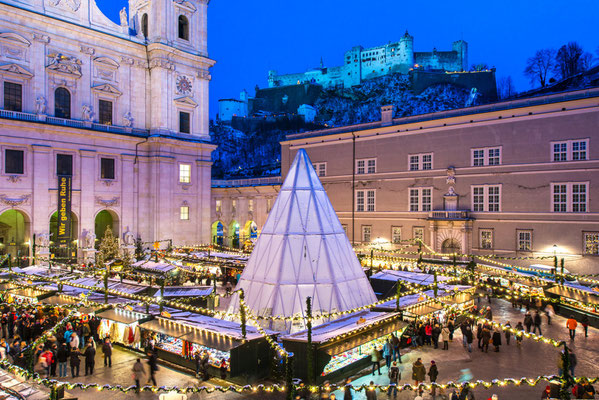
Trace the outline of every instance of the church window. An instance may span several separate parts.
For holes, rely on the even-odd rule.
[[[179,112],[179,132],[189,134],[190,132],[190,113],[186,112]]]
[[[5,156],[4,173],[9,174],[16,174],[20,175],[24,174],[24,151],[20,150],[6,149],[5,152]]]
[[[148,16],[147,14],[143,14],[141,21],[141,27],[143,36],[147,39],[148,37]]]
[[[55,90],[55,117],[69,119],[71,118],[71,96],[69,91],[64,88],[60,87]]]
[[[4,109],[9,111],[13,111],[22,112],[22,85],[20,84],[4,81]]]
[[[101,158],[101,179],[115,180],[115,159],[113,158]]]
[[[112,107],[112,103],[111,101],[103,100],[99,100],[99,123],[101,124],[108,125],[112,125],[112,114],[113,112]]]
[[[180,15],[178,18],[178,37],[181,39],[185,40],[189,40],[189,22],[186,16]]]

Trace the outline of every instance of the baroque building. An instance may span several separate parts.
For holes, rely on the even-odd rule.
[[[399,41],[371,48],[365,49],[361,46],[356,46],[345,53],[343,65],[332,67],[325,67],[321,59],[320,67],[301,73],[297,73],[280,75],[274,70],[269,71],[268,78],[269,87],[293,85],[308,83],[318,84],[326,88],[341,86],[346,87],[357,85],[366,80],[394,73],[407,73],[413,69],[454,72],[468,70],[468,45],[466,41],[460,40],[453,42],[451,50],[438,52],[436,48],[429,52],[414,52],[414,38],[406,31]]]
[[[593,273],[599,251],[599,151],[597,146],[599,118],[599,87],[501,102],[487,105],[394,119],[392,106],[383,107],[381,121],[289,135],[281,145],[281,170],[284,178],[298,149],[306,150],[351,241],[356,244],[391,247],[405,239],[419,238],[439,253],[494,254],[511,257],[552,256],[564,257],[571,271]],[[237,186],[213,193],[213,201],[226,202],[253,191],[254,202],[262,202],[278,190],[276,184],[262,194],[241,182]],[[220,220],[231,220],[227,208],[221,208]]]
[[[114,23],[101,12],[95,0],[0,0],[0,172],[0,249],[2,253],[25,258],[50,251],[60,258],[89,257],[109,225],[125,246],[131,247],[133,238],[140,237],[145,243],[169,238],[176,244],[204,242],[209,239],[210,223],[209,200],[212,145],[208,133],[208,101],[209,69],[214,63],[207,54],[207,0],[130,0],[128,9],[120,10],[120,24]]]

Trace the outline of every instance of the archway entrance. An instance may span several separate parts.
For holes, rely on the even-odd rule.
[[[29,219],[25,214],[18,210],[11,209],[6,211],[0,215],[0,255],[10,255],[10,262],[14,265],[21,266],[25,266],[29,265],[30,247],[30,223]]]
[[[118,216],[114,212],[107,210],[102,210],[96,215],[95,222],[95,235],[98,240],[96,243],[96,247],[98,247],[102,240],[105,234],[107,228],[110,227],[114,236],[118,238],[119,236],[119,231]]]
[[[221,246],[224,244],[224,226],[221,221],[217,221],[212,224],[212,243]]]
[[[76,241],[78,237],[78,220],[75,214],[71,211],[71,225],[70,230],[71,236],[67,244],[62,244],[58,243],[58,212],[54,212],[50,218],[49,228],[51,244],[50,249],[54,261],[68,263],[77,261],[77,243]]]
[[[453,253],[461,253],[461,245],[460,243],[457,239],[451,238],[444,240],[442,244],[442,250],[441,248],[442,253],[450,254]]]
[[[235,248],[239,248],[240,246],[240,227],[238,222],[236,221],[232,221],[229,227],[230,237],[229,235],[231,242],[231,247]]]
[[[254,243],[258,236],[258,229],[257,224],[253,221],[247,221],[244,227],[243,236],[244,236],[244,240],[250,240]]]

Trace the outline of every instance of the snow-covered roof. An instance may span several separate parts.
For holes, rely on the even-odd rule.
[[[213,286],[182,286],[178,287],[164,287],[163,297],[197,297],[206,296],[210,295],[213,291]],[[154,297],[160,297],[160,289],[154,295]]]
[[[142,292],[148,288],[148,286],[134,283],[127,283],[116,280],[108,279],[108,287],[109,289],[129,294],[136,294]],[[89,277],[84,277],[70,282],[77,284],[87,286],[95,287],[99,290],[104,290],[104,283],[101,279]]]
[[[333,321],[322,324],[317,326],[312,329],[312,341],[315,343],[324,343],[338,338],[343,335],[347,335],[357,331],[365,330],[382,321],[398,318],[399,313],[375,312],[366,310],[348,315]],[[283,340],[298,341],[307,341],[307,330],[303,330],[298,332],[288,335],[282,337]]]
[[[177,267],[167,263],[162,262],[146,261],[141,261],[133,264],[133,266],[140,269],[153,272],[163,273],[167,273],[177,268]]]
[[[258,316],[282,315],[287,316],[304,315],[307,297],[311,297],[314,314],[348,310],[373,303],[376,298],[336,214],[306,152],[300,148],[295,158],[237,286],[245,291],[245,303]],[[231,312],[238,309],[238,300],[236,295],[231,301]]]
[[[388,270],[383,270],[373,275],[372,275],[371,279],[375,279],[391,281],[395,282],[398,280],[419,284],[428,285],[434,283],[434,275],[425,273],[417,272],[406,271]],[[450,277],[438,275],[436,280],[439,282],[446,281],[451,279]]]

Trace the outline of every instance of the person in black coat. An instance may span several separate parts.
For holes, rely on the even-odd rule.
[[[493,333],[492,338],[493,344],[495,348],[495,352],[499,352],[499,347],[501,344],[501,334],[498,329],[495,329]]]
[[[58,365],[59,373],[59,377],[66,377],[67,375],[67,362],[69,358],[69,350],[65,343],[62,343],[58,349],[57,352],[56,357]]]
[[[93,373],[95,364],[95,359],[96,351],[92,343],[90,342],[87,346],[84,351],[85,361],[85,376],[94,374]]]
[[[431,383],[435,383],[437,379],[438,375],[438,369],[436,364],[435,361],[431,361],[431,365],[430,365],[428,373]],[[433,385],[431,388],[431,395],[434,399],[436,396],[436,386]]]
[[[149,374],[148,385],[151,381],[154,386],[158,386],[157,385],[155,377],[155,374],[158,369],[157,362],[157,357],[155,353],[153,352],[149,352],[148,355],[148,364]]]
[[[72,351],[70,351],[70,356],[71,376],[74,377],[79,377],[80,367],[80,358],[79,358],[81,354],[78,349],[72,349]]]

